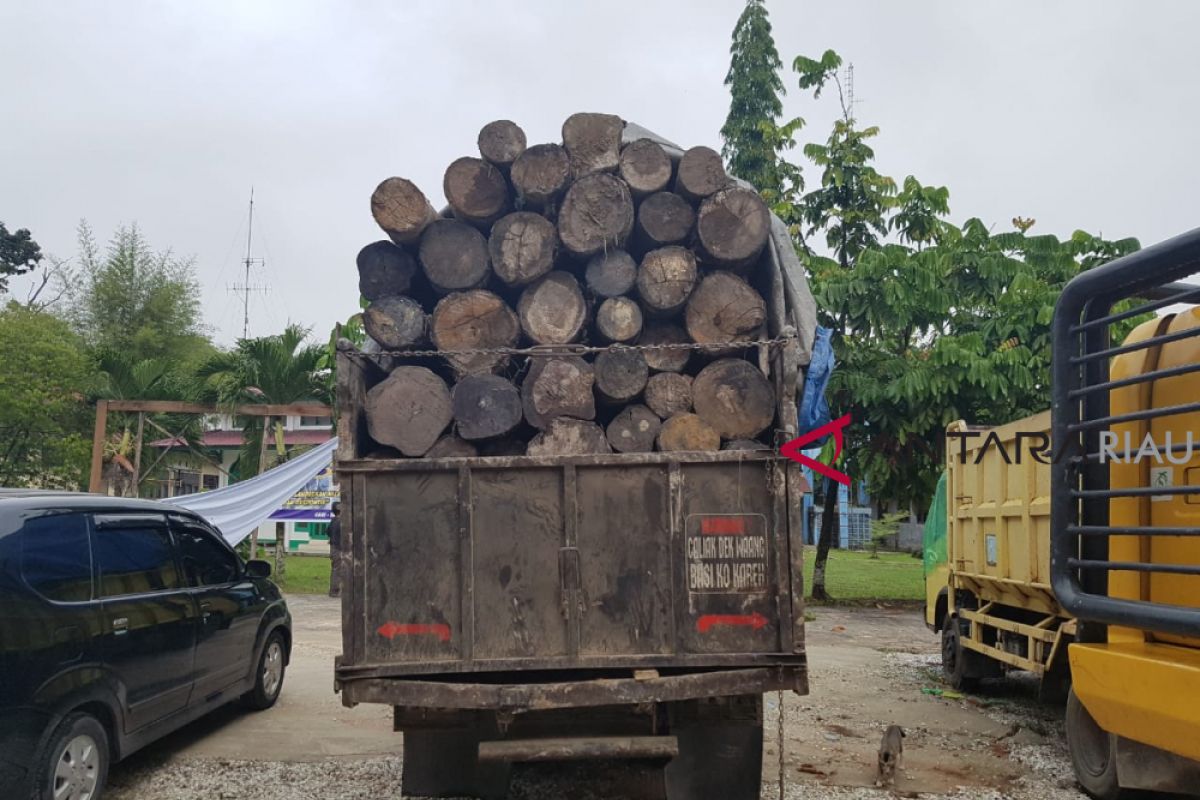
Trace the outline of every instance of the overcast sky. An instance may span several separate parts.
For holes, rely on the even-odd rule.
[[[0,114],[0,218],[11,228],[28,227],[48,254],[72,257],[77,221],[86,217],[102,240],[119,224],[136,221],[155,246],[193,257],[204,291],[205,319],[218,341],[228,343],[241,332],[241,303],[227,288],[239,280],[250,186],[256,197],[254,256],[267,262],[251,278],[271,293],[253,296],[251,335],[275,332],[291,319],[324,331],[357,308],[355,253],[380,235],[369,214],[369,195],[380,179],[396,174],[414,179],[440,208],[442,171],[456,156],[474,153],[477,130],[492,118],[511,117],[536,141],[559,141],[561,121],[576,110],[615,112],[683,145],[721,145],[718,133],[729,107],[725,79],[731,30],[742,7],[740,0],[648,0],[472,2],[92,2],[0,3],[0,73],[5,77]],[[784,111],[808,119],[801,141],[824,140],[836,109],[834,94],[815,102],[796,88],[790,60],[832,48],[854,63],[859,121],[882,127],[875,146],[881,171],[950,187],[954,220],[976,216],[1003,230],[1015,214],[1038,219],[1034,231],[1067,235],[1076,228],[1151,243],[1197,225],[1200,159],[1197,155],[1200,3],[1103,0],[1000,2],[810,2],[767,0],[789,90]]]

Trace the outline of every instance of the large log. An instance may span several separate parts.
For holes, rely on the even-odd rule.
[[[565,417],[558,417],[551,421],[547,429],[538,433],[530,442],[526,451],[529,456],[567,456],[612,453],[603,429],[597,423]]]
[[[500,297],[484,289],[446,295],[437,305],[431,317],[431,334],[434,345],[440,350],[470,350],[514,347],[517,343],[520,327],[516,316]],[[459,374],[487,373],[507,363],[507,357],[502,354],[475,353],[447,356],[447,360]]]
[[[743,270],[755,264],[767,243],[770,230],[770,213],[765,203],[756,191],[735,186],[717,192],[702,202],[697,215],[696,232],[697,245],[702,258],[707,264],[726,269]]]
[[[553,419],[563,416],[581,419],[594,419],[596,412],[593,390],[594,374],[592,366],[579,357],[569,356],[557,356],[541,357],[534,356],[529,358],[529,370],[522,384],[521,392],[525,417],[529,424],[539,429],[545,429]]]
[[[648,380],[644,392],[644,402],[649,409],[659,417],[664,419],[693,410],[692,385],[693,379],[689,376],[671,372],[663,372],[652,375]]]
[[[365,405],[369,435],[378,443],[394,447],[407,456],[422,457],[440,437],[452,418],[451,395],[444,381],[429,369],[415,366],[400,366],[393,370],[390,376],[368,391]]]
[[[652,140],[643,138],[626,145],[620,152],[618,173],[626,182],[635,198],[640,199],[667,188],[672,178],[672,165],[669,157],[660,145]]]
[[[378,185],[371,197],[371,215],[394,243],[402,245],[417,242],[426,226],[437,218],[437,213],[419,188],[408,179],[393,177],[385,180]]]
[[[481,156],[507,175],[515,159],[526,149],[526,135],[520,127],[510,120],[496,120],[485,125],[480,131],[477,142]]]
[[[692,341],[703,344],[744,341],[750,339],[762,326],[766,319],[766,305],[762,296],[740,277],[730,272],[718,271],[705,275],[689,298],[685,315],[686,328]]]
[[[721,441],[719,433],[695,413],[682,413],[669,418],[663,423],[658,436],[658,449],[665,452],[682,451],[715,451],[719,449]]]
[[[502,437],[511,432],[521,423],[523,416],[521,397],[516,387],[505,379],[495,375],[469,375],[457,382],[452,393],[452,409],[458,435],[468,441],[477,441]]]
[[[488,241],[492,270],[505,283],[512,286],[526,285],[548,273],[553,267],[557,246],[557,232],[554,225],[541,215],[532,212],[518,211],[509,214],[502,218],[493,226]]]
[[[697,203],[728,185],[730,181],[719,154],[709,147],[699,146],[685,151],[678,165],[675,184],[675,192],[683,196],[693,203]]]
[[[637,275],[637,265],[632,256],[622,250],[611,250],[595,255],[588,261],[585,272],[585,278],[588,289],[595,297],[608,298],[623,295],[633,288]]]
[[[442,294],[476,288],[485,284],[491,271],[487,240],[480,231],[462,221],[447,219],[439,219],[428,226],[420,242],[418,256],[423,270],[433,288]]]
[[[679,246],[671,246],[651,251],[645,255],[639,269],[637,281],[638,293],[649,316],[662,317],[673,316],[683,309],[695,285],[697,277],[697,267],[695,258],[691,251]]]
[[[562,344],[574,341],[580,334],[586,322],[588,306],[576,280],[570,273],[563,271],[553,271],[523,291],[518,301],[517,312],[522,330],[531,341],[539,345]]]
[[[554,207],[571,182],[570,162],[566,150],[556,144],[543,144],[529,147],[514,161],[510,174],[513,186],[522,206],[526,208],[549,209]]]
[[[743,360],[734,358],[724,358],[713,362],[700,371],[693,383],[693,402],[696,414],[727,439],[739,439],[754,438],[771,425],[775,417],[775,397],[772,385],[760,370]]]
[[[697,217],[691,205],[682,196],[669,192],[658,192],[645,198],[638,209],[636,222],[637,242],[645,249],[650,250],[671,245],[686,243],[690,238]]]
[[[606,299],[601,303],[596,312],[595,324],[598,332],[603,339],[609,342],[627,343],[632,341],[642,332],[643,316],[637,302],[627,297],[620,296]]]
[[[621,136],[625,123],[619,116],[597,113],[576,113],[567,118],[562,127],[562,142],[570,158],[572,175],[576,179],[595,172],[613,172],[618,168]]]
[[[455,216],[474,225],[486,228],[506,213],[512,207],[508,184],[503,173],[494,165],[479,158],[467,156],[455,160],[445,171],[443,186],[445,196]]]
[[[412,347],[422,343],[426,340],[427,319],[424,311],[420,304],[411,298],[399,295],[384,295],[371,302],[363,313],[363,325],[367,334],[385,349],[398,350]]]
[[[616,404],[627,403],[639,395],[645,387],[649,374],[648,366],[641,351],[622,347],[615,347],[599,353],[594,360],[595,384],[597,394],[603,399]]]
[[[687,334],[681,327],[667,322],[653,321],[646,324],[637,345],[647,347],[643,352],[649,368],[657,372],[680,372],[686,369],[693,350],[683,347],[674,347],[654,348],[649,345],[681,345],[690,344]]]
[[[425,458],[460,458],[475,457],[479,454],[475,445],[453,434],[448,434],[439,439],[425,454]]]
[[[359,276],[359,291],[361,296],[369,301],[374,300],[385,295],[409,294],[418,268],[415,258],[389,240],[382,240],[367,245],[361,249],[356,258],[356,263]]]
[[[637,404],[626,407],[610,422],[606,429],[606,437],[614,450],[623,453],[652,451],[662,423],[659,417],[644,405]]]
[[[557,222],[560,239],[565,249],[578,258],[586,258],[604,251],[622,249],[630,236],[634,220],[634,206],[628,187],[621,179],[605,173],[597,173],[576,180],[567,191],[560,208]]]

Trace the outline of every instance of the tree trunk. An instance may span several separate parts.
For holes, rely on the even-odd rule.
[[[286,572],[286,554],[287,550],[286,533],[286,523],[278,520],[275,524],[275,563],[273,577],[276,581],[282,580],[285,576]]]
[[[696,283],[697,269],[694,255],[684,247],[672,246],[650,251],[644,258],[638,273],[637,282],[638,293],[649,316],[664,317],[672,316],[682,310]]]
[[[698,374],[692,385],[693,403],[697,414],[726,439],[754,438],[771,425],[775,417],[775,395],[772,385],[762,372],[747,362],[733,357],[712,362]]]
[[[369,434],[378,443],[394,447],[407,456],[422,457],[436,442],[452,419],[452,405],[450,392],[443,380],[427,368],[412,366],[402,366],[394,369],[389,377],[368,391],[365,405]]]
[[[634,205],[627,185],[617,177],[603,173],[587,175],[573,183],[567,191],[560,208],[557,222],[560,238],[565,249],[577,258],[584,259],[599,253],[624,248],[632,230],[634,218]]]
[[[488,242],[488,248],[493,271],[506,285],[521,286],[531,283],[551,271],[553,267],[557,248],[557,232],[553,223],[542,216],[532,212],[521,211],[507,214],[493,226]]]
[[[763,325],[766,319],[766,305],[762,296],[740,277],[730,272],[718,271],[706,275],[689,298],[685,314],[685,322],[688,333],[692,341],[703,344],[711,344],[749,340]]]
[[[420,304],[410,298],[398,295],[385,295],[374,300],[363,313],[363,325],[368,335],[386,349],[395,350],[413,347],[425,341],[427,324],[426,315]]]
[[[465,377],[455,385],[452,394],[452,408],[458,434],[463,440],[474,441],[499,438],[513,431],[523,420],[522,402],[518,389],[508,381],[496,375],[474,375]]]
[[[569,272],[555,270],[522,292],[518,302],[517,312],[521,327],[529,339],[538,345],[563,344],[574,341],[581,333],[587,318],[588,307],[577,281]]]
[[[530,442],[526,451],[529,456],[555,456],[601,454],[610,453],[611,449],[602,428],[593,422],[564,417],[559,417],[551,421],[547,429],[538,433]]]
[[[664,419],[680,414],[690,412],[693,406],[692,391],[693,379],[689,376],[671,372],[663,372],[650,376],[644,391],[644,402],[653,413]]]
[[[697,217],[696,236],[699,252],[704,263],[723,269],[744,270],[755,264],[767,243],[770,229],[770,212],[762,198],[753,190],[735,186],[724,189],[701,202]]]
[[[500,297],[484,289],[451,294],[440,300],[433,312],[431,326],[433,344],[440,350],[466,350],[515,347],[520,327],[516,316]],[[490,372],[506,364],[508,359],[504,354],[477,353],[446,356],[447,360],[459,374],[469,374]]]
[[[638,404],[629,406],[622,410],[607,427],[606,436],[610,444],[615,451],[623,453],[636,452],[651,452],[654,448],[655,442],[662,425],[660,418],[646,406]]]
[[[634,197],[639,200],[667,188],[672,178],[672,165],[669,157],[660,145],[651,139],[639,139],[625,146],[620,153],[617,173],[627,182]]]
[[[546,429],[554,418],[563,416],[589,420],[594,418],[596,413],[593,391],[594,373],[592,366],[579,357],[567,356],[529,357],[529,370],[522,384],[521,393],[525,417],[529,424],[539,429]]]
[[[596,311],[596,328],[602,338],[609,342],[627,343],[635,339],[642,332],[643,316],[637,302],[627,297],[612,297],[603,301]]]
[[[510,120],[496,120],[485,125],[480,131],[477,142],[480,153],[483,158],[507,175],[513,162],[526,149],[526,135],[520,127]]]
[[[376,189],[371,197],[371,212],[377,223],[397,245],[412,244],[419,240],[426,226],[437,218],[437,213],[421,191],[409,180],[397,177],[385,179]]]
[[[359,253],[356,260],[359,277],[359,291],[361,296],[370,301],[386,295],[400,295],[409,294],[417,269],[417,263],[412,256],[389,240],[381,240],[365,246]]]
[[[664,422],[658,436],[658,449],[665,452],[684,451],[702,451],[709,452],[719,450],[721,442],[720,435],[697,415],[690,413],[676,414]]]
[[[691,357],[692,350],[680,347],[658,349],[652,348],[642,351],[650,369],[659,372],[681,372],[685,370]],[[687,334],[679,326],[664,322],[647,322],[638,342],[639,346],[660,345],[681,345],[690,343]]]
[[[588,289],[595,297],[610,298],[626,294],[634,286],[637,275],[637,264],[629,254],[622,250],[612,250],[594,255],[588,262],[585,272],[585,278]]]
[[[478,455],[476,446],[453,434],[449,434],[439,439],[425,454],[425,458],[459,458],[474,457]]]
[[[514,189],[524,207],[552,211],[571,181],[570,164],[567,152],[558,144],[542,144],[528,148],[514,161],[510,174]]]
[[[829,552],[837,538],[838,498],[839,490],[838,485],[829,479],[825,479],[825,495],[823,505],[822,522],[814,564],[813,581],[811,591],[811,599],[824,602],[832,600],[826,589],[826,569]]]
[[[696,220],[696,215],[691,205],[682,196],[669,192],[658,192],[645,198],[638,209],[636,224],[637,235],[636,240],[638,245],[647,250],[651,250],[671,245],[684,244],[689,240]]]
[[[649,373],[647,364],[641,351],[623,348],[613,348],[597,354],[594,363],[596,393],[603,399],[614,404],[627,403],[639,395],[646,386]]]
[[[487,227],[504,215],[512,207],[508,184],[502,172],[495,166],[479,158],[467,156],[452,162],[445,172],[443,186],[446,199],[456,217],[479,227]]]
[[[576,113],[567,118],[562,127],[562,137],[563,145],[569,155],[573,179],[578,179],[595,172],[614,172],[619,165],[620,143],[624,122],[619,116],[597,113]]]
[[[487,239],[477,229],[459,220],[439,219],[428,226],[419,244],[419,259],[423,270],[433,288],[443,294],[477,288],[486,282],[490,273]]]
[[[675,191],[693,203],[697,203],[728,185],[730,181],[719,154],[709,147],[699,146],[685,151],[678,165],[675,187]]]

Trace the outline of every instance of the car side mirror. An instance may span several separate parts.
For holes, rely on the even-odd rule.
[[[268,561],[256,559],[246,562],[246,574],[252,578],[269,578],[272,573],[272,566]]]

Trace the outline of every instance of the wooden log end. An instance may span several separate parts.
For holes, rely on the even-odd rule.
[[[688,249],[676,245],[653,250],[645,255],[639,268],[637,282],[638,293],[648,314],[659,317],[673,316],[683,309],[696,283],[697,267],[694,254]]]
[[[477,142],[481,157],[504,172],[507,172],[515,160],[526,148],[526,134],[516,123],[509,120],[496,120],[485,125],[480,131]]]
[[[662,424],[660,418],[645,405],[635,404],[625,408],[610,422],[606,429],[606,437],[613,450],[620,453],[641,452],[649,452],[653,450]]]
[[[490,260],[487,240],[479,230],[466,223],[451,219],[439,219],[429,225],[421,238],[418,255],[422,269],[434,289],[442,293],[468,290],[484,285],[490,274]]]
[[[485,227],[490,225],[506,213],[511,206],[508,184],[503,173],[495,165],[476,157],[466,156],[452,162],[444,174],[443,188],[447,201],[456,217],[477,226]]]
[[[376,222],[396,244],[411,244],[418,240],[427,225],[437,218],[436,212],[425,196],[415,184],[405,178],[391,177],[380,183],[373,193],[371,199],[371,213]]]
[[[599,353],[593,363],[596,391],[600,397],[611,403],[619,404],[628,403],[639,395],[645,387],[649,376],[649,369],[641,351],[622,347],[614,347]]]
[[[588,261],[585,271],[585,280],[589,291],[596,297],[605,298],[617,297],[630,291],[635,284],[637,276],[637,264],[629,253],[623,250],[612,250],[596,254]]]
[[[427,321],[426,315],[421,305],[411,298],[399,295],[384,295],[372,301],[363,313],[363,326],[368,335],[385,349],[396,350],[411,348],[426,341]]]
[[[697,203],[725,187],[731,182],[726,172],[720,155],[712,148],[701,146],[688,149],[681,158],[676,172],[675,192],[683,196],[693,203]]]
[[[457,382],[452,393],[452,409],[458,435],[466,441],[477,441],[502,437],[513,431],[523,420],[522,402],[518,389],[503,377],[488,375],[468,375]]]
[[[604,454],[612,452],[604,430],[594,422],[564,417],[558,417],[551,421],[547,429],[538,433],[530,442],[526,451],[529,456],[562,456]]]
[[[571,181],[570,163],[567,151],[558,144],[540,144],[528,148],[514,161],[510,174],[514,189],[523,207],[542,209],[554,205],[566,190]]]
[[[720,450],[721,441],[719,433],[695,413],[683,413],[671,417],[663,423],[657,439],[658,449],[665,452],[708,452]]]
[[[594,396],[594,371],[592,366],[579,357],[567,356],[530,357],[528,372],[522,384],[521,391],[525,419],[535,428],[545,429],[553,419],[562,416],[588,420],[595,418],[596,412]]]
[[[430,326],[433,343],[439,350],[454,351],[510,348],[516,345],[520,329],[517,317],[499,296],[485,290],[473,290],[447,295],[437,304],[432,315]],[[499,368],[509,360],[504,354],[473,353],[447,356],[447,360],[458,374],[486,373]]]
[[[696,236],[698,248],[705,262],[726,269],[744,270],[754,265],[766,246],[770,231],[770,211],[757,192],[743,187],[734,186],[723,189],[707,198],[701,203],[696,222]]]
[[[570,157],[573,178],[577,179],[596,172],[612,172],[618,169],[621,137],[625,122],[619,117],[608,113],[574,113],[563,123],[562,130],[563,145]]]
[[[452,418],[451,395],[444,381],[429,369],[415,366],[400,366],[393,370],[390,376],[368,391],[365,406],[369,436],[379,444],[394,447],[407,457],[422,457],[439,439]]]
[[[521,327],[530,340],[540,345],[565,344],[574,341],[582,331],[587,319],[588,306],[576,279],[569,272],[554,270],[525,290],[518,301],[517,312]]]
[[[608,298],[601,303],[596,312],[595,325],[598,332],[603,339],[609,342],[628,343],[636,339],[641,332],[643,324],[643,316],[638,303],[630,298],[621,296]]]
[[[628,184],[634,197],[639,199],[664,190],[670,185],[673,169],[670,158],[658,143],[650,139],[642,138],[628,144],[620,151],[618,173]]]
[[[396,245],[390,240],[382,240],[367,245],[360,250],[356,258],[356,264],[359,277],[359,291],[361,296],[369,301],[385,295],[398,295],[410,293],[418,267],[415,259],[407,252]]]
[[[673,372],[661,372],[653,375],[648,379],[644,392],[644,401],[647,407],[659,417],[664,419],[693,410],[692,390],[693,377]]]
[[[775,394],[771,383],[761,371],[744,360],[733,358],[725,358],[713,362],[700,371],[693,383],[692,390],[695,413],[726,439],[747,439],[756,437],[769,427],[775,419]]]
[[[576,180],[567,191],[558,214],[558,227],[560,239],[565,249],[578,258],[587,258],[604,251],[622,249],[630,236],[634,220],[634,207],[632,197],[624,181],[615,176],[604,173],[595,173]]]
[[[513,286],[526,285],[550,272],[553,267],[557,248],[557,233],[555,225],[539,214],[526,211],[517,211],[504,216],[493,226],[488,241],[489,253],[493,272],[506,284]]]

